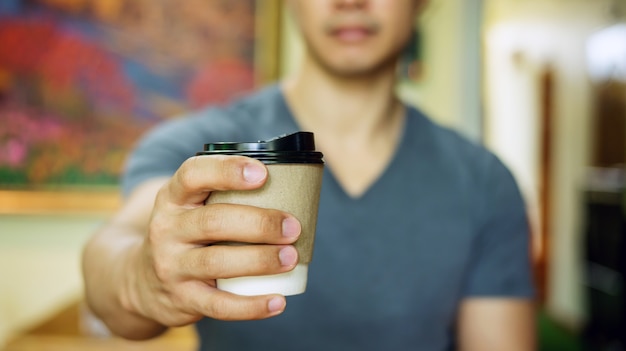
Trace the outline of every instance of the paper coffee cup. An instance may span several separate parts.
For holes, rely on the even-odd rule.
[[[268,171],[268,178],[263,187],[249,191],[228,191],[211,193],[206,203],[230,203],[282,210],[295,216],[301,223],[302,233],[294,245],[298,251],[299,263],[292,271],[274,275],[241,277],[217,280],[217,288],[240,295],[258,295],[276,293],[284,295],[294,295],[303,293],[306,289],[309,263],[312,259],[320,192],[324,165],[321,153],[316,151],[312,132],[299,132],[266,141],[251,143],[222,143],[206,144],[204,152],[199,152],[198,155],[241,155],[256,158],[266,164]],[[221,243],[237,245],[241,243]]]

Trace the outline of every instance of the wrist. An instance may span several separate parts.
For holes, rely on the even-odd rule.
[[[125,259],[119,260],[116,268],[118,283],[117,297],[118,304],[127,316],[127,322],[126,326],[132,325],[132,328],[128,328],[122,327],[114,332],[127,338],[140,340],[150,338],[160,334],[168,328],[149,316],[149,312],[146,307],[145,295],[141,292],[149,286],[150,282],[145,281],[146,273],[145,261],[142,255],[141,248],[142,243],[138,243],[128,249]],[[128,329],[133,330],[132,334],[127,335]]]
[[[129,247],[124,259],[120,259],[115,270],[118,273],[116,279],[118,279],[116,296],[119,306],[126,312],[133,315],[146,318],[146,312],[142,306],[141,289],[147,283],[140,280],[146,275],[141,273],[145,271],[141,255],[141,243],[137,243]]]

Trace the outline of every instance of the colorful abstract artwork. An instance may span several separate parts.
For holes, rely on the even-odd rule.
[[[0,189],[21,189],[110,185],[117,184],[127,154],[142,133],[159,122],[207,104],[220,104],[255,87],[255,0],[0,0]]]

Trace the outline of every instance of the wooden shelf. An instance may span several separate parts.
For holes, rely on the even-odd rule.
[[[18,190],[0,190],[0,214],[48,214],[71,213],[111,213],[121,206],[121,197],[118,190],[114,189],[107,189],[105,190],[72,190],[62,191],[48,190],[40,191]]]
[[[80,324],[81,315],[80,302],[68,307],[49,320],[12,340],[2,351],[108,351],[168,351],[172,350],[183,351],[197,350],[198,343],[194,327],[192,326],[171,329],[160,337],[145,341],[130,341],[115,337],[98,337],[86,335],[81,331]]]

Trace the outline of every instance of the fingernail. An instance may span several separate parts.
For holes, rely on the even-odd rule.
[[[296,264],[297,262],[298,257],[297,250],[292,246],[287,246],[283,248],[282,248],[279,253],[279,259],[281,263],[281,265],[286,266],[291,266]]]
[[[243,176],[246,181],[250,183],[258,183],[264,179],[266,175],[266,169],[263,167],[256,164],[247,164],[244,168],[243,172]]]
[[[282,225],[282,235],[285,237],[295,237],[299,235],[300,235],[301,229],[301,228],[300,224],[298,220],[292,217],[288,217],[283,220]]]
[[[277,297],[273,297],[268,303],[268,307],[269,311],[273,313],[278,312],[282,312],[285,308],[286,304],[284,298]]]

